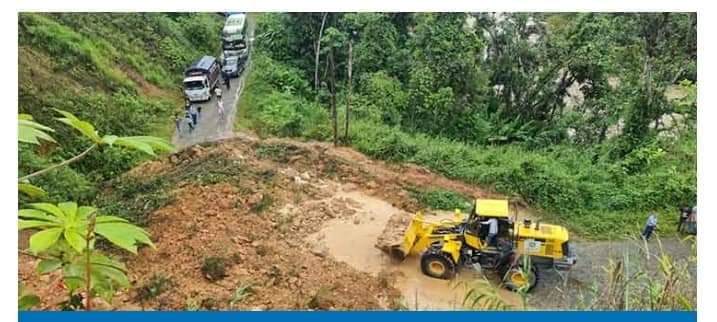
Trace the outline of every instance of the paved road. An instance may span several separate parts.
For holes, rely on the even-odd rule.
[[[197,126],[191,132],[185,120],[182,124],[179,131],[175,131],[172,141],[179,150],[195,144],[229,138],[233,136],[233,128],[234,118],[236,114],[236,104],[243,88],[244,80],[249,67],[248,65],[241,77],[232,79],[229,90],[223,85],[221,86],[223,93],[222,97],[225,113],[224,119],[220,119],[217,109],[217,98],[213,97],[208,102],[197,104],[202,107]]]
[[[254,38],[254,19],[250,14],[247,19],[247,33],[249,40],[249,57],[246,63],[245,69],[242,73],[239,78],[233,78],[230,82],[230,87],[228,90],[225,85],[221,85],[222,93],[222,99],[225,112],[225,118],[220,120],[217,110],[217,98],[213,96],[208,102],[198,104],[202,107],[197,126],[191,133],[185,119],[183,119],[179,132],[176,130],[171,142],[180,150],[192,145],[204,142],[209,142],[234,137],[233,127],[237,106],[237,102],[243,90],[246,76],[251,68],[252,39]]]
[[[626,256],[629,262],[629,272],[643,271],[650,276],[659,276],[659,263],[657,258],[661,253],[668,254],[674,259],[683,262],[693,254],[691,242],[681,240],[674,238],[663,238],[660,245],[654,237],[648,244],[649,257],[646,253],[643,242],[638,241],[624,240],[592,242],[582,241],[576,242],[578,257],[578,261],[565,280],[553,270],[541,270],[541,279],[538,285],[531,294],[530,302],[533,306],[546,309],[564,309],[575,308],[581,301],[583,295],[586,302],[590,301],[591,295],[590,288],[596,283],[603,288],[607,275],[603,268],[611,261],[625,260]],[[696,262],[690,262],[689,271],[692,278],[685,286],[696,290]]]

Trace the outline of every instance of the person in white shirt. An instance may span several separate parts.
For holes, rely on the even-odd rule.
[[[488,246],[495,246],[495,241],[498,231],[498,222],[496,218],[491,218],[485,221],[481,221],[480,223],[485,225],[485,224],[489,225],[489,230],[486,239]]]
[[[647,219],[646,223],[642,236],[645,240],[649,240],[653,232],[657,225],[657,214],[653,212],[654,213],[650,213]]]
[[[225,112],[224,108],[223,103],[220,99],[218,102],[217,100],[217,111],[219,116],[219,120],[222,121],[224,121],[225,116]]]
[[[216,96],[218,100],[221,100],[222,96],[222,90],[218,87],[216,87],[214,91]]]

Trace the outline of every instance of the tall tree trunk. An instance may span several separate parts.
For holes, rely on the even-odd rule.
[[[334,146],[338,146],[338,137],[337,118],[336,97],[335,74],[335,65],[334,60],[333,49],[329,50],[329,55],[328,59],[330,68],[329,75],[329,85],[330,97],[331,111],[333,127],[333,136]]]
[[[350,107],[352,91],[352,40],[349,40],[348,61],[348,89],[347,102],[345,114],[345,132],[344,139],[346,143],[348,143],[349,129],[349,123]]]
[[[322,20],[321,26],[319,31],[318,38],[316,42],[315,51],[315,67],[314,80],[315,90],[318,98],[319,84],[318,69],[319,63],[320,47],[322,35],[326,20],[328,13],[324,13]]]

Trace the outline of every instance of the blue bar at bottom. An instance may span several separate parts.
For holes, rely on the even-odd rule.
[[[399,321],[428,322],[483,321],[498,322],[525,321],[536,322],[558,322],[562,321],[587,322],[617,322],[621,321],[638,322],[642,321],[657,322],[692,322],[697,320],[697,315],[695,311],[678,312],[625,312],[603,311],[570,311],[488,312],[444,311],[438,312],[378,311],[337,311],[325,312],[285,311],[250,312],[223,311],[185,312],[175,311],[147,312],[60,312],[23,311],[19,313],[19,321],[24,322],[101,322],[127,322],[159,322],[163,321],[180,322],[186,321],[217,322],[235,321],[250,322],[264,322],[274,320],[284,322],[318,322],[329,321],[354,322],[364,321],[379,322],[394,322]]]

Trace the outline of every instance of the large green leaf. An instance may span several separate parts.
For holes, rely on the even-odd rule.
[[[91,257],[91,261],[93,265],[102,265],[114,268],[121,271],[126,271],[126,266],[122,263],[118,261],[112,259],[98,252],[93,252]]]
[[[78,205],[76,203],[72,202],[63,202],[65,203],[60,203],[58,204],[58,208],[60,208],[65,215],[67,221],[71,222],[75,221],[77,212]]]
[[[47,195],[47,192],[41,188],[36,186],[29,183],[18,183],[18,191],[32,198],[37,198],[42,197]]]
[[[77,219],[82,220],[87,220],[88,216],[92,213],[97,211],[97,209],[93,207],[86,206],[82,206],[78,208],[77,213]]]
[[[125,223],[112,222],[110,223],[98,223],[96,226],[96,233],[102,236],[117,246],[135,254],[137,253],[137,244],[146,244],[152,247],[155,247],[148,236],[147,232],[140,228],[131,224]]]
[[[18,117],[18,140],[22,142],[34,144],[39,144],[41,140],[52,142],[56,142],[47,132],[54,132],[54,130],[48,127],[35,122],[33,120],[31,116],[27,114],[19,114]]]
[[[74,262],[63,266],[63,274],[64,282],[67,287],[70,291],[73,291],[80,288],[84,286],[85,282],[85,272],[84,265],[79,262]],[[82,258],[78,258],[79,261]]]
[[[32,294],[26,294],[19,297],[18,302],[18,309],[21,310],[28,310],[36,306],[41,302],[40,298],[36,295]]]
[[[38,253],[47,249],[57,242],[58,239],[62,233],[63,229],[61,228],[50,228],[36,233],[31,236],[29,242],[30,246],[30,250],[34,252],[34,253]]]
[[[157,137],[147,136],[133,136],[131,137],[117,137],[110,140],[110,145],[116,145],[138,150],[151,155],[155,155],[155,152],[168,152],[174,150],[174,146],[166,140]]]
[[[62,263],[63,262],[58,259],[44,259],[39,262],[37,269],[39,273],[42,274],[46,274],[56,270],[62,267]]]
[[[104,278],[109,279],[120,286],[125,287],[129,287],[129,281],[127,277],[123,271],[111,266],[103,265],[92,265],[92,271],[100,274]]]
[[[21,220],[23,219],[19,220],[18,229],[21,230],[33,228],[47,228],[56,227],[61,228],[59,223],[49,221],[39,220]]]
[[[63,118],[58,118],[58,120],[78,130],[81,134],[98,144],[102,143],[102,140],[92,124],[88,122],[81,120],[75,116],[71,113],[62,110],[54,109],[65,117]]]
[[[105,216],[100,216],[96,217],[96,222],[97,224],[104,223],[110,223],[114,222],[121,223],[127,223],[129,222],[125,219],[120,217],[114,216],[109,216],[103,215]]]
[[[53,222],[58,223],[62,223],[57,217],[48,215],[47,213],[40,210],[34,209],[19,209],[19,217],[23,219],[33,219]]]
[[[63,211],[58,207],[55,205],[48,203],[34,203],[29,205],[32,207],[43,211],[57,217],[61,220],[65,220],[66,218]]]
[[[73,228],[74,229],[65,229],[64,234],[65,239],[69,245],[79,253],[80,253],[84,250],[86,245],[86,241],[85,237]]]

